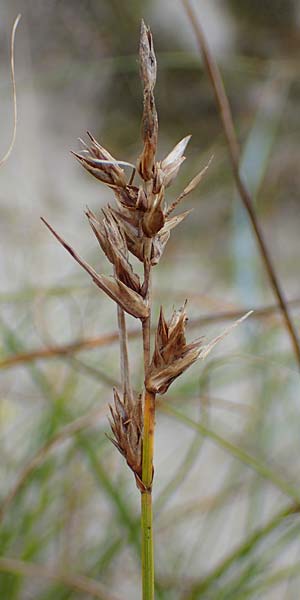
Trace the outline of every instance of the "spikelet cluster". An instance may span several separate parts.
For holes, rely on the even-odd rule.
[[[109,276],[98,273],[43,219],[47,226],[57,239],[91,277],[94,283],[118,305],[119,309],[143,321],[149,317],[148,277],[141,281],[139,275],[135,273],[130,260],[131,254],[144,264],[144,273],[159,263],[173,228],[183,221],[190,211],[186,211],[174,216],[169,216],[181,200],[192,191],[201,180],[208,165],[194,177],[179,196],[168,205],[166,201],[166,191],[172,184],[185,158],[184,153],[191,136],[184,137],[163,160],[157,160],[158,122],[154,93],[156,78],[156,61],[151,32],[142,21],[139,52],[140,62],[140,74],[143,88],[142,151],[135,165],[115,158],[88,132],[88,142],[81,141],[82,151],[73,153],[81,165],[98,180],[111,189],[116,203],[105,207],[99,216],[87,207],[86,215],[92,230],[102,250],[113,267],[113,274]],[[184,308],[174,312],[168,324],[161,309],[157,330],[154,354],[145,378],[145,388],[153,393],[165,393],[172,382],[199,357],[201,345],[199,341],[186,345],[185,335],[186,313]],[[143,412],[140,397],[123,389],[123,393],[114,390],[114,403],[111,409],[111,427],[115,444],[136,476],[137,482],[141,482],[142,464]],[[129,177],[125,176],[127,169],[133,169]],[[134,183],[137,174],[139,181]]]
[[[164,394],[168,389],[172,382],[197,360],[201,352],[202,346],[202,340],[197,340],[189,344],[186,343],[185,332],[187,317],[184,306],[178,310],[174,310],[168,323],[165,319],[162,307],[161,309],[156,334],[154,354],[148,371],[146,375],[145,382],[146,389],[152,393]]]

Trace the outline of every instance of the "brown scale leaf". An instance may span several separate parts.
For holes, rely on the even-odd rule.
[[[166,231],[162,232],[162,230],[161,230],[158,235],[153,238],[151,252],[151,266],[154,266],[158,264],[160,260],[170,236],[170,232]]]
[[[110,262],[113,263],[113,255],[110,246],[107,242],[105,231],[103,224],[103,222],[99,221],[94,213],[88,208],[87,208],[85,213],[88,219],[90,225],[103,251],[107,257]]]
[[[163,209],[164,199],[164,188],[162,185],[158,193],[153,193],[153,185],[152,187],[152,191],[149,191],[148,196],[148,205],[149,207],[146,211],[142,220],[142,228],[145,235],[149,238],[153,238],[163,227],[165,222],[165,218]]]
[[[141,177],[146,181],[152,180],[157,147],[158,133],[158,122],[154,98],[153,91],[144,90],[144,106],[142,122],[142,136],[144,143],[143,151],[137,162],[137,169]]]
[[[156,82],[157,66],[153,42],[152,34],[149,28],[146,26],[144,20],[141,21],[140,40],[139,54],[140,64],[140,74],[141,78],[144,88],[153,90]]]
[[[170,219],[166,219],[163,228],[159,232],[153,239],[152,247],[151,260],[151,265],[154,266],[159,262],[169,239],[171,230],[183,221],[192,211],[192,209],[184,212]]]
[[[185,159],[184,155],[183,155],[187,145],[191,139],[191,135],[188,135],[180,141],[166,157],[158,164],[163,174],[163,184],[165,188],[171,185],[178,173],[179,169],[181,165]]]
[[[142,225],[144,234],[149,238],[153,237],[163,228],[165,221],[163,210],[160,207],[152,210],[145,214]]]
[[[140,195],[140,191],[138,187],[134,186],[126,185],[126,187],[120,187],[116,186],[115,191],[116,200],[125,208],[129,210],[135,210],[139,202]]]
[[[145,384],[148,391],[155,394],[164,394],[175,379],[181,375],[186,370],[199,358],[200,350],[194,347],[186,349],[186,350],[182,357],[179,358],[171,364],[163,367],[154,369],[147,374]]]
[[[145,181],[150,181],[153,177],[158,136],[158,121],[153,92],[156,80],[156,59],[153,46],[152,35],[150,29],[146,27],[144,21],[142,21],[141,28],[139,53],[140,61],[140,72],[143,88],[143,102],[142,135],[144,146],[142,153],[138,160],[137,167],[139,173]]]
[[[165,215],[168,216],[186,196],[190,194],[199,184],[202,180],[206,173],[212,161],[213,157],[214,156],[212,156],[205,167],[194,177],[184,189],[182,193],[172,202],[166,211]]]
[[[155,165],[152,183],[152,194],[154,195],[159,194],[161,190],[164,186],[164,173],[160,166],[161,165],[158,161]]]

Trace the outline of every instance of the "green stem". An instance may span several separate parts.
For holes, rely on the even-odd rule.
[[[142,541],[142,588],[143,594],[142,596],[143,600],[154,600],[154,561],[153,538],[153,528],[152,505],[152,495],[151,491],[141,492],[141,519]]]
[[[154,600],[154,557],[153,534],[152,496],[153,462],[154,440],[155,412],[155,395],[145,390],[144,403],[144,416],[143,451],[142,480],[145,488],[141,493],[141,524],[142,546],[142,576],[143,600]]]
[[[141,525],[142,547],[142,580],[143,600],[154,600],[154,561],[153,528],[152,493],[153,467],[154,441],[155,415],[155,395],[149,392],[145,388],[144,395],[143,418],[143,440],[142,463],[142,480],[144,488],[141,491]],[[149,317],[142,322],[143,340],[144,368],[145,379],[150,362],[150,338],[151,316],[151,269],[150,264],[151,246],[152,242],[150,240],[145,250],[144,273],[144,282],[146,295],[145,299],[149,307]]]

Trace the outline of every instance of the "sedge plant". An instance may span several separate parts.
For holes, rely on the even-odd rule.
[[[135,164],[117,160],[88,132],[89,143],[82,142],[83,146],[79,153],[73,153],[82,166],[101,182],[112,190],[115,200],[114,206],[107,205],[99,216],[87,208],[86,216],[100,246],[112,266],[113,276],[106,276],[98,273],[43,219],[43,221],[56,238],[90,276],[95,284],[116,303],[119,333],[121,374],[121,390],[113,389],[114,400],[110,408],[111,441],[124,457],[135,478],[141,498],[142,600],[154,600],[154,557],[152,503],[154,439],[156,396],[165,394],[172,382],[197,360],[205,358],[212,349],[236,323],[208,344],[204,344],[202,338],[187,344],[185,335],[186,317],[186,303],[167,319],[161,307],[155,332],[154,349],[151,350],[152,270],[160,261],[172,230],[186,218],[191,211],[185,211],[172,217],[173,212],[181,201],[199,184],[207,170],[208,165],[197,174],[178,197],[168,204],[166,200],[166,191],[172,184],[185,158],[184,153],[191,136],[183,138],[163,160],[157,160],[158,120],[154,95],[157,68],[151,31],[142,21],[139,48],[140,74],[143,90],[143,105],[142,128],[143,149]],[[143,345],[144,387],[139,394],[132,387],[126,323],[126,314],[130,314],[141,322],[141,336]],[[130,255],[135,256],[143,265],[143,280],[134,271],[130,261]],[[127,180],[124,167],[133,166],[131,177]]]

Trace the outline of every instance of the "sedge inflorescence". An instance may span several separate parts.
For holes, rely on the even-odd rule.
[[[100,246],[113,268],[112,276],[99,274],[43,219],[46,225],[58,240],[91,277],[95,284],[117,304],[120,335],[122,390],[114,390],[114,404],[110,407],[111,415],[110,422],[113,435],[112,441],[124,457],[135,475],[138,486],[143,490],[143,457],[144,411],[143,398],[148,391],[154,398],[157,393],[164,394],[175,379],[199,358],[203,358],[221,337],[217,338],[207,347],[199,339],[187,345],[185,337],[186,315],[185,305],[174,312],[168,322],[161,309],[155,336],[155,345],[152,359],[150,353],[151,278],[151,270],[160,261],[172,230],[188,216],[190,210],[171,216],[180,201],[198,185],[207,169],[208,165],[197,174],[178,197],[168,204],[166,200],[166,191],[172,184],[185,158],[184,153],[191,136],[183,138],[163,160],[157,160],[158,120],[154,96],[154,89],[156,81],[156,60],[151,32],[142,21],[139,47],[140,73],[143,88],[142,151],[135,165],[115,158],[88,132],[88,142],[82,142],[82,150],[73,154],[83,167],[97,179],[112,190],[116,204],[106,206],[99,216],[87,208],[86,216]],[[145,389],[144,395],[133,392],[130,380],[129,365],[127,352],[126,313],[140,320],[148,334],[144,338]],[[130,260],[132,254],[144,265],[143,281],[134,270]],[[134,168],[130,178],[126,177],[125,170],[128,166]],[[138,175],[140,183],[133,183]]]

